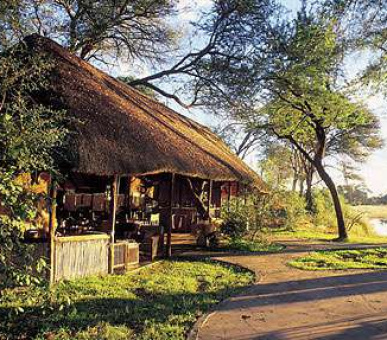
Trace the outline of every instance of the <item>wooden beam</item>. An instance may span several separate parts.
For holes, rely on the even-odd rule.
[[[57,182],[51,179],[50,196],[50,208],[49,221],[50,243],[50,275],[49,280],[52,285],[55,281],[55,275],[56,265],[55,258],[56,260],[55,253],[56,237],[57,217],[56,213],[57,205]]]
[[[165,251],[165,256],[168,258],[172,256],[172,246],[171,242],[172,236],[173,216],[173,207],[175,195],[174,196],[175,186],[175,177],[176,177],[174,173],[171,174],[170,193],[170,205],[169,216],[169,220],[167,224],[167,241]]]
[[[114,252],[115,232],[116,216],[117,206],[118,196],[117,198],[119,188],[120,180],[120,176],[115,174],[112,180],[110,195],[109,214],[110,235],[109,258],[108,269],[110,274],[114,274]]]

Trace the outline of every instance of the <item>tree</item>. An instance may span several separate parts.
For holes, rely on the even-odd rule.
[[[141,85],[140,85],[136,87],[137,90],[149,97],[154,98],[152,99],[157,99],[157,93],[149,87]],[[123,82],[123,83],[130,84],[131,82],[136,80],[136,78],[132,76],[128,76],[124,77],[123,76],[119,76],[117,79]]]
[[[272,189],[277,191],[286,189],[291,179],[297,177],[294,172],[294,168],[292,166],[292,153],[290,148],[277,142],[277,143],[274,142],[267,145],[264,151],[264,155],[263,159],[259,163],[259,167],[262,173],[263,177],[265,181]],[[293,191],[297,190],[293,186]]]
[[[267,139],[267,136],[264,131],[258,131],[254,129],[247,129],[244,123],[240,121],[236,120],[231,117],[221,117],[225,118],[213,128],[214,133],[216,133],[235,153],[238,156],[242,159],[244,159],[259,146],[263,145]]]
[[[377,90],[386,90],[387,80],[387,5],[387,0],[327,0],[324,5],[324,10],[336,17],[343,33],[343,42],[349,46],[353,51],[372,52],[372,56],[366,68],[362,72],[360,79],[363,83],[374,85]]]
[[[223,42],[241,28],[243,24],[248,24],[256,30],[256,34],[266,36],[267,23],[274,18],[277,8],[274,0],[266,0],[256,3],[249,0],[213,0],[213,8],[207,13],[203,13],[201,20],[192,24],[190,28],[194,41],[187,36],[182,37],[180,28],[173,24],[177,13],[175,0],[101,0],[97,1],[85,0],[20,0],[7,7],[8,15],[4,17],[0,25],[6,32],[8,36],[19,39],[28,34],[37,33],[53,39],[82,58],[101,63],[109,63],[117,57],[131,62],[140,61],[152,66],[153,74],[130,81],[129,85],[147,87],[163,96],[174,100],[185,108],[194,105],[207,105],[212,107],[229,99],[208,73],[209,65],[222,61],[224,67],[233,67],[243,62],[243,56],[248,52],[240,50],[240,44],[227,45]],[[173,90],[167,91],[159,85],[160,81],[172,83]]]
[[[3,19],[15,21],[12,27],[5,25],[9,35],[19,37],[35,33],[54,39],[73,52],[78,54],[81,58],[89,60],[94,59],[106,61],[112,56],[124,56],[130,58],[161,60],[161,56],[169,49],[174,37],[174,30],[167,24],[167,20],[174,12],[174,0],[100,0],[96,1],[86,0],[19,0],[8,7],[8,16]]]
[[[267,116],[270,127],[279,138],[288,140],[313,166],[330,191],[336,212],[339,235],[339,239],[347,239],[347,234],[341,205],[335,184],[325,168],[324,159],[327,153],[339,153],[344,151],[348,154],[359,155],[368,149],[380,145],[375,132],[377,128],[377,118],[361,104],[353,102],[349,97],[335,89],[337,85],[334,81],[341,55],[337,51],[337,45],[331,21],[324,25],[317,22],[311,22],[307,24],[303,21],[296,24],[294,35],[290,39],[285,55],[290,61],[283,71],[283,76],[272,83],[272,90],[274,94],[272,100],[263,110]]]
[[[343,59],[347,51],[341,41],[334,18],[316,13],[308,12],[305,4],[295,21],[271,28],[272,39],[263,41],[259,39],[260,44],[254,44],[254,38],[238,35],[230,38],[229,44],[233,43],[234,39],[243,44],[250,54],[244,61],[243,67],[231,70],[235,73],[232,78],[235,83],[229,84],[229,78],[220,84],[232,93],[234,115],[243,121],[249,128],[264,129],[296,148],[313,167],[328,188],[334,204],[337,220],[339,239],[347,238],[343,214],[335,183],[327,171],[325,165],[326,156],[345,154],[358,159],[365,156],[371,150],[380,146],[377,118],[360,102],[356,101],[346,87],[342,77],[341,68]],[[246,32],[251,33],[250,29],[246,26]],[[246,109],[247,104],[251,109]]]

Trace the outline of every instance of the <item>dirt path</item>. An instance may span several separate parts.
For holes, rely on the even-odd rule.
[[[288,242],[288,247],[283,253],[247,256],[228,256],[214,257],[225,261],[242,265],[256,272],[261,280],[242,295],[222,303],[215,312],[209,315],[199,326],[197,338],[201,340],[230,339],[234,340],[257,339],[289,339],[293,340],[310,339],[322,339],[326,340],[337,339],[387,339],[387,271],[303,271],[289,267],[285,264],[291,259],[306,254],[309,250],[332,248],[331,244],[315,244],[295,242]]]

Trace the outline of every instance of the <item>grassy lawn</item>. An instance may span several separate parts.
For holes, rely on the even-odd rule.
[[[326,251],[314,252],[304,257],[292,261],[288,264],[298,269],[309,270],[329,270],[358,269],[387,269],[387,248],[378,248],[376,249],[350,250]]]
[[[206,261],[164,261],[136,272],[106,277],[93,277],[64,283],[54,287],[54,293],[59,296],[67,294],[72,302],[69,309],[65,311],[55,311],[43,315],[39,305],[27,305],[25,301],[29,291],[12,291],[4,292],[0,304],[0,320],[4,319],[5,314],[16,307],[21,307],[26,311],[6,326],[0,322],[0,339],[12,334],[24,339],[150,339],[183,339],[199,314],[207,311],[215,304],[253,282],[254,278],[253,274],[240,268]]]

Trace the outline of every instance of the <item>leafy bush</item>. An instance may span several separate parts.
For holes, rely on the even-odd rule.
[[[36,285],[42,285],[45,277],[46,264],[44,259],[35,257],[32,245],[24,244],[23,233],[25,229],[26,221],[32,221],[36,216],[37,211],[35,203],[37,197],[32,192],[28,190],[20,184],[11,171],[4,171],[0,173],[1,182],[0,187],[0,196],[2,199],[2,205],[8,210],[0,216],[0,290],[8,287]]]
[[[319,189],[313,191],[314,210],[313,219],[313,225],[320,226],[328,228],[336,228],[336,216],[333,203],[329,191],[326,189]]]
[[[249,195],[245,197],[234,198],[230,203],[229,209],[223,211],[222,217],[224,221],[221,229],[227,236],[240,238],[247,234],[251,235],[253,240],[261,232],[265,230],[280,227],[290,229],[295,227],[309,217],[305,209],[305,200],[298,193],[289,191],[278,191],[263,195]]]
[[[231,238],[235,238],[240,237],[246,233],[247,229],[247,216],[239,212],[228,212],[227,216],[221,226],[221,232],[231,237]]]
[[[276,193],[276,200],[283,217],[283,226],[287,229],[294,229],[300,224],[309,219],[309,214],[307,213],[305,208],[306,204],[304,197],[300,196],[298,192],[290,191],[282,191]]]
[[[313,194],[314,196],[315,212],[313,215],[313,224],[318,227],[325,229],[327,231],[335,231],[337,224],[335,210],[329,191],[326,189],[320,189],[318,190],[314,190]],[[350,205],[346,203],[344,197],[340,197],[344,216],[345,218],[347,230],[353,236],[372,236],[372,232],[371,228],[367,222],[363,217],[361,213],[356,212]]]
[[[68,135],[67,125],[69,122],[64,111],[59,111],[39,102],[37,94],[46,91],[49,86],[46,76],[51,72],[53,65],[45,55],[26,51],[22,43],[12,47],[4,45],[7,40],[0,40],[0,95],[2,99],[0,105],[0,265],[0,303],[7,303],[7,292],[11,289],[19,290],[22,304],[10,304],[5,312],[0,310],[0,319],[1,327],[7,329],[8,325],[17,320],[24,314],[24,319],[28,319],[31,305],[39,306],[38,318],[56,308],[63,309],[62,296],[59,301],[49,289],[45,276],[46,264],[44,259],[34,256],[32,246],[23,243],[23,234],[27,222],[32,224],[37,215],[37,195],[31,191],[30,184],[18,181],[25,175],[36,174],[43,171],[57,174],[55,163],[64,156],[63,147]],[[6,339],[11,339],[12,335],[7,335]]]

